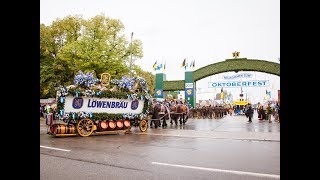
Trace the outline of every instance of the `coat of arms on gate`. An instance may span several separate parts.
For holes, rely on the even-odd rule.
[[[101,74],[101,78],[100,82],[101,80],[101,85],[104,86],[109,86],[110,82],[111,75],[108,73],[103,73]]]

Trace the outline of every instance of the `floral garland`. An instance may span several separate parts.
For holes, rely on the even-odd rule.
[[[88,71],[85,75],[81,70],[77,73],[79,74],[75,76],[74,81],[74,85],[79,86],[85,87],[89,87],[89,88],[93,86],[98,82],[99,82],[99,79],[93,77],[93,73],[89,72]]]
[[[115,79],[111,80],[111,83],[119,88],[116,92],[109,89],[98,88],[94,88],[99,81],[98,79],[93,77],[93,74],[89,72],[85,74],[81,71],[79,71],[78,75],[76,75],[74,80],[74,84],[66,87],[61,86],[58,88],[57,95],[58,99],[57,103],[58,115],[59,119],[64,120],[77,120],[85,118],[90,118],[94,120],[98,120],[115,119],[113,120],[122,119],[133,119],[137,118],[144,119],[146,118],[149,112],[150,108],[150,103],[152,96],[148,93],[148,89],[147,84],[145,79],[140,77],[129,78],[124,75],[121,80]],[[144,101],[144,107],[142,113],[138,114],[127,113],[125,114],[113,114],[103,113],[81,112],[73,112],[65,113],[64,108],[65,96],[71,95],[77,97],[89,97],[110,98],[136,100],[140,99],[140,100]],[[142,92],[134,92],[134,85],[140,85]]]

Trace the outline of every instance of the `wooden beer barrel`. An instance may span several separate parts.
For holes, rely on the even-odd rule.
[[[50,132],[51,134],[55,134],[56,125],[55,127],[55,125],[51,125],[50,128]]]
[[[108,127],[108,123],[105,121],[100,121],[99,124],[99,130],[106,130]]]
[[[67,129],[66,125],[60,124],[56,124],[55,133],[56,134],[66,134]]]
[[[116,127],[116,122],[112,120],[109,120],[108,123],[108,129],[111,130],[115,129]]]
[[[124,124],[125,128],[130,128],[131,125],[129,120],[124,120]]]
[[[66,130],[66,134],[75,134],[75,126],[73,125],[67,125]]]
[[[73,125],[56,124],[55,124],[51,126],[50,129],[51,133],[54,134],[75,134],[75,126]]]
[[[122,120],[118,120],[116,121],[117,129],[119,129],[119,130],[123,128],[124,125]]]

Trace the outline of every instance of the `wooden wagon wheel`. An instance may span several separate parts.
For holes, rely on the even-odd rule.
[[[92,134],[93,130],[94,123],[93,122],[91,119],[81,119],[77,124],[77,131],[80,136],[85,137],[90,136]]]
[[[148,126],[147,121],[143,119],[144,120],[141,120],[139,124],[139,128],[141,132],[145,132],[146,131]]]

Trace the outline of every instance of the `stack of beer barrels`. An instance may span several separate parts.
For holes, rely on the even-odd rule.
[[[101,131],[107,131],[118,130],[122,130],[129,129],[131,125],[129,120],[103,120],[99,122],[98,130]]]

